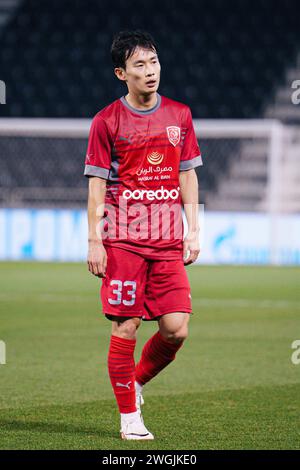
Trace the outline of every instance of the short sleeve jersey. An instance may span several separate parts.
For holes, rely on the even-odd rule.
[[[103,226],[103,243],[136,252],[150,259],[176,259],[182,257],[183,242],[182,221],[182,205],[179,182],[179,172],[195,168],[202,165],[202,158],[194,130],[190,108],[183,104],[157,94],[157,104],[151,109],[143,111],[132,108],[123,96],[96,114],[91,126],[86,157],[84,175],[89,176],[96,176],[107,180],[107,190],[105,200],[105,222]]]

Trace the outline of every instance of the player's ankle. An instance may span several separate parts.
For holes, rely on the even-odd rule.
[[[136,419],[140,419],[140,415],[139,411],[133,411],[135,412],[127,413],[120,413],[121,423],[122,425],[125,424],[135,421]]]
[[[142,393],[143,387],[143,385],[136,381],[135,380],[135,385],[136,393]]]

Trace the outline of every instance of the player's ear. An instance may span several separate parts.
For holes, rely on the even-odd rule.
[[[125,70],[121,67],[119,67],[114,69],[114,72],[118,79],[124,81],[126,80],[126,74]]]

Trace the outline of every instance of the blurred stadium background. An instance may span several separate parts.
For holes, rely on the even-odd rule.
[[[112,432],[112,423],[117,417],[106,371],[106,355],[110,326],[98,313],[98,280],[89,275],[84,264],[87,250],[87,226],[86,215],[87,181],[82,175],[90,121],[99,110],[126,92],[113,74],[109,50],[114,33],[123,29],[145,29],[152,33],[158,43],[162,67],[161,94],[186,103],[191,107],[205,165],[198,169],[201,202],[205,209],[202,230],[202,251],[198,266],[189,267],[195,313],[191,329],[191,338],[177,362],[149,387],[148,403],[156,408],[154,413],[145,404],[145,416],[150,429],[161,438],[148,448],[176,449],[189,448],[299,448],[299,369],[290,362],[291,344],[298,336],[300,307],[299,268],[280,265],[300,265],[300,106],[299,102],[300,56],[299,0],[265,0],[153,0],[149,2],[110,0],[0,0],[0,77],[2,81],[0,113],[0,256],[0,337],[7,345],[7,364],[1,368],[0,412],[1,432],[0,448],[131,448],[118,440],[118,429]],[[154,325],[145,324],[139,333],[138,352]],[[246,265],[274,264],[273,268]],[[76,260],[81,263],[56,263]],[[29,263],[36,260],[48,263]]]
[[[97,111],[124,93],[125,89],[113,75],[109,51],[113,34],[121,29],[142,28],[149,30],[157,40],[162,68],[160,93],[191,105],[205,166],[198,170],[201,202],[205,204],[205,245],[202,262],[273,263],[299,264],[300,260],[300,228],[298,216],[300,209],[300,104],[292,104],[293,82],[300,78],[300,54],[299,5],[297,1],[252,0],[232,1],[219,0],[183,1],[175,5],[170,1],[150,1],[141,8],[138,1],[123,2],[66,0],[48,3],[35,0],[0,0],[1,21],[0,78],[6,85],[6,104],[0,106],[1,203],[0,259],[43,259],[80,260],[85,258],[85,216],[80,210],[86,207],[87,181],[81,176],[90,121]],[[8,209],[78,209],[72,212],[4,211]],[[22,230],[15,236],[15,216],[22,221]],[[40,238],[49,240],[42,250]]]

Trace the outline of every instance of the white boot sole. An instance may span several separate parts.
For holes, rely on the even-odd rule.
[[[126,435],[125,433],[121,432],[121,439],[124,440],[154,440],[154,436],[150,434],[145,436],[133,435]]]

